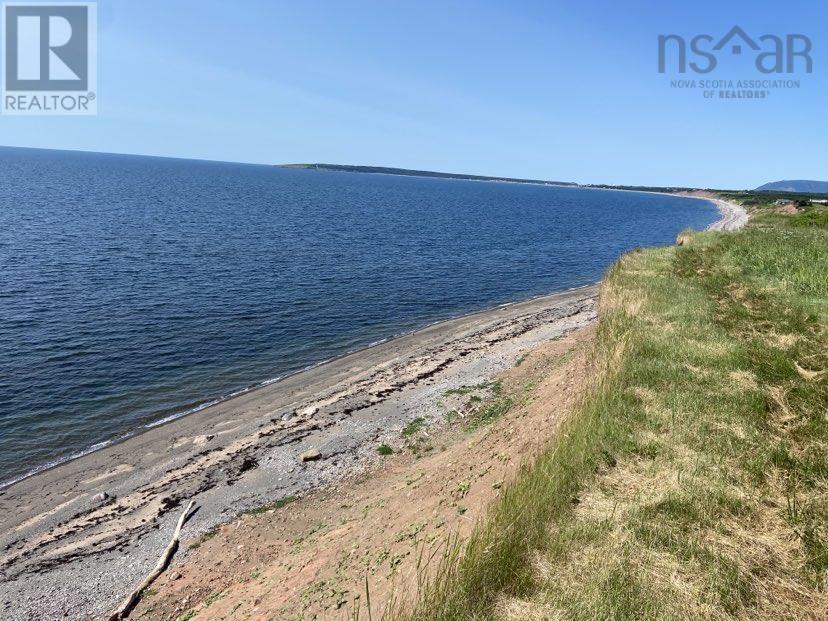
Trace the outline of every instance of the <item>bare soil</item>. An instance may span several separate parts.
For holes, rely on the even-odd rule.
[[[451,423],[419,429],[410,426],[403,430],[390,455],[378,456],[365,472],[309,493],[300,499],[250,512],[189,544],[185,562],[175,565],[145,594],[130,619],[352,619],[356,610],[366,619],[369,596],[373,617],[378,619],[388,603],[416,594],[419,564],[434,567],[446,542],[454,535],[465,539],[499,493],[500,487],[549,442],[580,393],[588,374],[587,351],[594,335],[594,325],[539,345],[498,378],[500,383],[449,391],[442,400]],[[511,403],[508,410],[491,423],[476,422],[492,403]]]

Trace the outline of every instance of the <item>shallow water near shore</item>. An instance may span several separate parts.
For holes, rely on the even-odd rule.
[[[703,228],[718,217],[713,204],[671,196],[558,187],[283,169],[268,166],[0,148],[0,471],[5,482],[219,398],[434,321],[520,299],[595,282],[620,254],[637,246],[671,243],[683,227]]]

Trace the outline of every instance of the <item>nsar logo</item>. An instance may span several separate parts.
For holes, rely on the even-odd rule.
[[[788,34],[783,37],[770,34],[762,35],[755,39],[749,36],[740,26],[735,26],[718,41],[713,36],[706,34],[696,35],[688,42],[685,38],[674,34],[658,36],[658,60],[660,73],[667,72],[667,62],[668,50],[673,50],[671,55],[675,60],[675,70],[679,73],[686,73],[688,68],[698,74],[708,74],[716,69],[723,54],[728,52],[734,56],[741,56],[743,52],[754,55],[753,62],[755,69],[764,74],[792,73],[802,70],[809,74],[813,72],[813,61],[811,56],[812,44],[810,38],[802,34]],[[688,47],[692,60],[688,61]]]

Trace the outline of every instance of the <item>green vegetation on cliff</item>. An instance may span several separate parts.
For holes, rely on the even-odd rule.
[[[504,491],[464,548],[452,547],[422,590],[414,607],[398,617],[413,619],[708,619],[822,618],[828,608],[828,343],[828,230],[822,207],[790,215],[761,204],[748,229],[737,233],[697,233],[683,246],[636,251],[623,257],[606,277],[601,296],[601,315],[594,355],[595,380],[586,397],[548,450]]]

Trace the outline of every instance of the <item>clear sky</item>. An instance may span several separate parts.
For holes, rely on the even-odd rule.
[[[0,145],[120,152],[263,163],[318,162],[375,165],[585,182],[744,188],[779,179],[802,178],[828,180],[828,3],[821,1],[673,1],[491,2],[402,1],[102,0],[98,3],[99,37],[98,115],[94,117],[0,117]],[[736,23],[752,35],[802,33],[813,39],[813,72],[780,77],[800,79],[800,89],[774,90],[765,100],[705,100],[700,92],[670,88],[670,75],[658,74],[657,36],[663,34],[722,36]],[[747,59],[732,57],[712,74],[686,78],[760,77]]]

